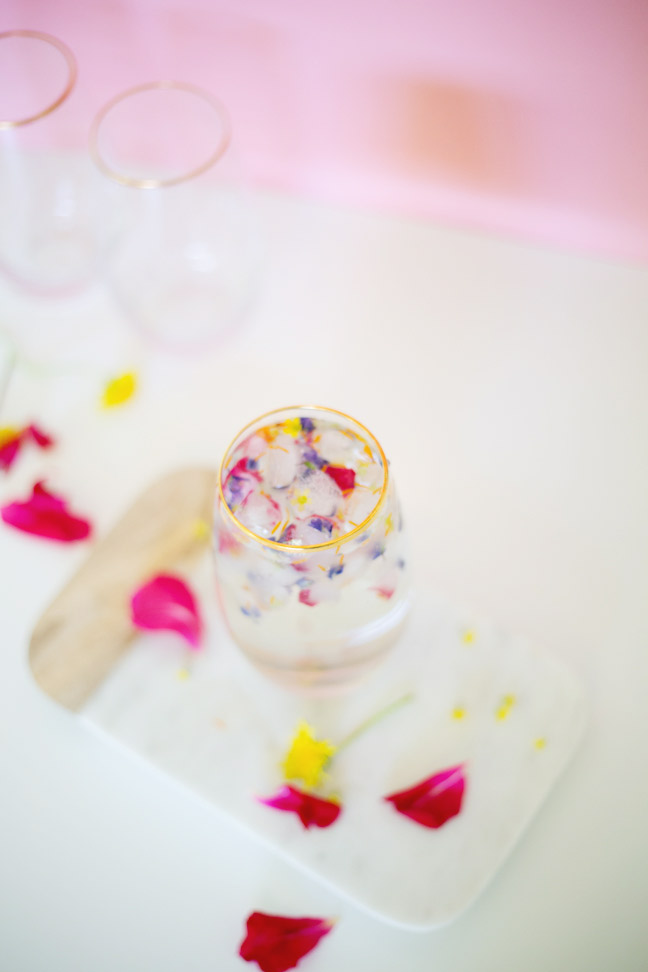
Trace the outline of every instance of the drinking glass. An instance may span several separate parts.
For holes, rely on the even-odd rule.
[[[248,659],[267,674],[293,687],[331,688],[355,680],[376,663],[396,641],[408,614],[409,591],[403,523],[393,479],[382,448],[370,431],[348,415],[332,409],[308,406],[279,409],[261,416],[242,428],[225,452],[220,466],[214,521],[214,546],[219,599],[230,633]],[[285,498],[287,490],[292,497],[287,507]]]
[[[89,282],[95,274],[102,251],[109,244],[111,207],[106,205],[101,183],[77,137],[78,128],[69,106],[77,75],[76,61],[71,50],[55,36],[31,30],[13,30],[0,33],[0,257],[0,267],[15,283],[32,293],[51,295],[67,295]]]
[[[220,102],[208,92],[184,82],[162,81],[139,85],[116,96],[100,110],[91,127],[90,152],[100,171],[120,188],[124,207],[128,213],[126,231],[107,264],[107,278],[126,315],[144,334],[172,347],[193,349],[210,343],[239,320],[253,291],[257,253],[251,215],[232,144],[229,117]]]

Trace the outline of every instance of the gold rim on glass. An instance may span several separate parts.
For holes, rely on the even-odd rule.
[[[57,109],[67,98],[75,85],[78,71],[75,56],[69,47],[55,36],[34,30],[20,29],[0,32],[0,41],[5,39],[18,37],[29,38],[47,43],[54,47],[63,55],[68,67],[68,80],[62,92],[54,101],[41,111],[28,117],[16,120],[0,120],[0,130],[15,128],[29,124],[45,117]]]
[[[114,181],[122,185],[142,189],[153,189],[176,185],[190,180],[210,169],[224,154],[231,140],[231,127],[229,117],[222,103],[210,93],[199,87],[188,83],[170,80],[146,83],[133,87],[115,96],[101,108],[92,123],[89,138],[89,149],[94,162],[103,173]],[[203,163],[188,172],[168,178],[139,178],[125,175],[105,161],[101,154],[98,143],[101,124],[112,109],[132,96],[155,90],[179,90],[198,96],[210,105],[216,112],[223,126],[223,134],[217,147]]]
[[[270,547],[295,553],[307,550],[318,550],[335,546],[348,541],[364,532],[377,515],[382,505],[387,492],[388,482],[388,466],[386,456],[379,442],[370,430],[351,416],[341,411],[324,406],[302,405],[274,409],[259,416],[244,426],[230,442],[223,454],[218,473],[218,490],[222,508],[239,530],[256,542]],[[281,543],[256,534],[239,521],[226,502],[223,490],[223,476],[226,463],[234,446],[247,430],[263,420],[284,412],[312,411],[313,410],[324,412],[344,418],[360,429],[375,443],[382,463],[383,473],[383,481],[380,494],[375,505],[367,517],[352,530],[338,537],[318,544],[308,545],[297,545]]]

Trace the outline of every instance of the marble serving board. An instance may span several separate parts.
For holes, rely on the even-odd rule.
[[[388,659],[358,687],[334,698],[298,697],[264,678],[244,660],[227,633],[217,608],[207,530],[214,492],[214,472],[188,469],[154,484],[89,556],[87,562],[41,618],[30,642],[30,663],[36,680],[48,694],[77,714],[82,722],[162,771],[294,864],[382,919],[410,929],[428,929],[454,920],[488,884],[538,810],[576,750],[586,722],[582,687],[559,662],[473,616],[464,616],[429,591],[417,591],[408,631]],[[280,764],[300,719],[334,744],[377,711],[411,691],[415,697],[358,738],[332,760],[325,789],[343,803],[343,811],[332,828],[304,830],[296,816],[266,808],[255,798],[272,794],[283,783]],[[173,634],[133,632],[127,608],[132,590],[158,570],[172,570],[187,578],[201,600],[207,631],[205,646],[196,654]],[[423,828],[396,811],[381,798],[459,762],[465,766],[466,788],[462,812],[436,831]]]

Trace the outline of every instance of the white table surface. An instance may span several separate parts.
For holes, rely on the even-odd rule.
[[[2,529],[0,543],[0,969],[9,972],[231,972],[249,967],[236,954],[250,910],[341,917],[333,933],[299,966],[306,971],[505,972],[644,970],[648,965],[648,837],[648,715],[648,273],[643,270],[470,233],[263,195],[257,199],[267,241],[267,274],[258,300],[241,333],[208,356],[182,361],[128,350],[142,368],[142,393],[127,408],[101,413],[95,404],[102,379],[128,359],[101,351],[101,367],[43,378],[21,368],[10,388],[1,424],[36,418],[59,435],[62,446],[50,455],[28,454],[0,484],[0,498],[19,495],[40,475],[93,516],[101,536],[157,474],[186,463],[214,462],[236,427],[266,408],[302,401],[329,404],[357,416],[376,432],[390,456],[412,532],[417,576],[561,656],[585,682],[591,700],[585,745],[493,885],[455,925],[418,935],[380,924],[282,862],[202,804],[86,731],[33,685],[26,663],[27,636],[37,616],[86,555],[83,546],[61,548]],[[98,355],[107,328],[117,335],[121,319],[100,289],[59,304],[24,299],[1,286],[2,320],[23,330],[61,322],[70,336],[80,332]]]

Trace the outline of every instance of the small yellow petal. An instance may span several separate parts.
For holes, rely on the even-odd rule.
[[[466,629],[462,635],[462,642],[467,645],[471,644],[475,641],[476,635],[474,629]]]
[[[547,743],[545,737],[538,737],[534,742],[534,748],[537,750],[541,750],[545,748]]]
[[[453,709],[452,716],[453,719],[460,720],[464,718],[466,714],[466,710],[462,707],[458,706]]]
[[[206,520],[198,518],[193,522],[192,533],[195,539],[200,540],[208,540],[211,534],[210,527]]]
[[[178,680],[184,680],[188,679],[190,674],[188,669],[184,668],[180,668],[177,673]]]
[[[385,524],[385,535],[388,535],[393,529],[393,518],[391,513],[386,517]]]
[[[286,779],[300,779],[308,786],[317,786],[323,774],[323,768],[336,751],[336,747],[325,740],[316,740],[314,731],[308,724],[301,722],[298,726],[294,739],[282,765]]]
[[[20,430],[15,427],[0,427],[0,448],[7,442],[13,439],[19,434]]]
[[[515,703],[515,695],[507,695],[503,697],[502,701],[496,710],[495,716],[498,721],[503,721],[508,717]]]
[[[137,386],[137,375],[133,372],[128,372],[116,377],[107,383],[104,390],[102,398],[102,406],[105,408],[111,408],[121,405],[130,399],[135,393]]]
[[[285,433],[294,437],[297,437],[301,431],[301,423],[299,417],[297,417],[292,419],[286,420],[283,424],[282,428]]]

